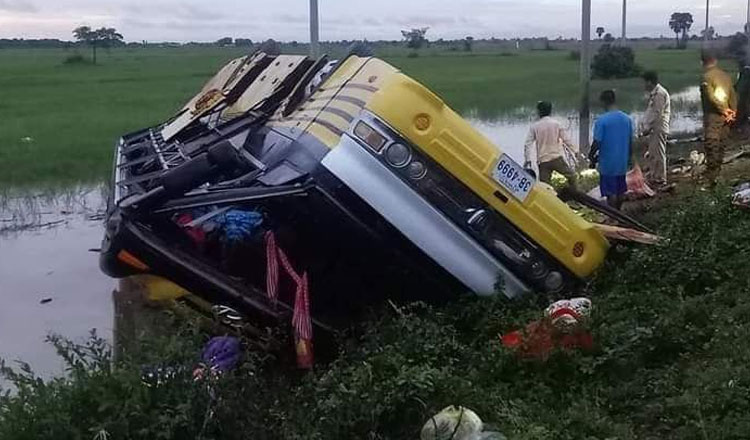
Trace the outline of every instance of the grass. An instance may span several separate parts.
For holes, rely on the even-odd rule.
[[[241,54],[241,50],[234,48],[129,48],[101,52],[100,65],[64,62],[75,53],[61,50],[0,50],[0,85],[3,95],[0,105],[0,185],[64,185],[74,182],[106,179],[110,171],[113,144],[121,134],[163,121],[184,103],[226,61]],[[390,50],[386,59],[427,85],[459,111],[488,119],[507,114],[520,107],[533,105],[540,99],[552,100],[560,109],[576,108],[578,92],[578,62],[571,59],[566,51],[533,51],[510,57],[500,52],[469,53],[432,51],[417,58],[408,58],[405,52]],[[696,84],[699,73],[696,51],[642,51],[637,54],[638,62],[647,68],[659,70],[667,86],[674,91]],[[625,107],[640,107],[642,96],[640,79],[607,82],[594,81],[594,96],[603,88],[614,87],[621,92]]]
[[[520,107],[533,107],[539,99],[552,101],[561,110],[577,109],[580,90],[579,75],[579,61],[570,59],[568,53],[559,51],[526,52],[519,56],[509,57],[498,54],[486,55],[456,55],[460,60],[450,59],[447,55],[412,59],[391,59],[394,64],[435,90],[450,104],[462,112],[474,111],[482,118],[491,119]],[[693,51],[642,51],[637,53],[637,62],[646,69],[659,71],[664,84],[671,90],[678,91],[697,84],[700,73],[698,53]],[[621,103],[624,109],[640,108],[643,102],[643,85],[639,78],[606,81],[598,80],[592,81],[592,97],[596,98],[600,92],[608,88],[615,88],[621,97]]]
[[[43,381],[29,371],[2,369],[19,393],[0,397],[0,437],[7,440],[89,438],[105,430],[114,439],[234,438],[335,440],[340,439],[414,439],[428,416],[451,404],[469,407],[509,438],[521,440],[636,439],[684,440],[745,439],[750,431],[750,345],[750,285],[746,257],[750,251],[750,214],[731,206],[725,189],[709,194],[681,186],[676,197],[653,208],[645,219],[669,240],[659,246],[619,249],[583,293],[594,301],[594,311],[589,327],[596,345],[592,352],[558,352],[545,362],[520,359],[499,344],[498,335],[538,319],[546,302],[539,297],[520,301],[468,298],[456,304],[437,307],[417,304],[388,307],[372,314],[348,339],[336,361],[302,377],[279,368],[277,362],[250,351],[239,370],[214,382],[210,392],[204,384],[192,382],[190,374],[205,336],[189,325],[145,339],[141,356],[113,363],[105,345],[95,339],[85,346],[52,338],[69,364],[70,377]],[[179,372],[154,389],[140,383],[141,365],[169,365]]]
[[[231,55],[220,51],[189,51],[153,50],[133,51],[125,49],[101,54],[100,65],[76,64],[63,65],[66,52],[46,50],[0,52],[0,88],[5,91],[0,108],[0,184],[13,185],[28,183],[62,183],[104,179],[110,171],[114,143],[121,134],[165,120],[185,102]]]

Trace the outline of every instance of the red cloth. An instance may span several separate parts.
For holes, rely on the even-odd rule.
[[[206,239],[206,235],[205,231],[201,228],[189,227],[186,226],[194,220],[193,216],[188,213],[183,213],[177,217],[176,222],[178,225],[184,228],[187,235],[193,239],[196,244],[201,245],[205,243]]]
[[[580,321],[580,316],[574,311],[570,309],[560,309],[551,316],[528,324],[525,329],[512,332],[501,336],[501,342],[507,348],[515,350],[521,357],[547,360],[554,350],[559,348],[568,351],[578,349],[589,350],[593,349],[593,336],[579,324],[568,331],[552,323],[564,314],[572,316]]]
[[[301,275],[295,271],[286,254],[276,243],[275,236],[272,231],[268,231],[265,236],[267,260],[267,294],[270,300],[275,303],[278,299],[279,279],[279,264],[296,284],[295,300],[292,324],[294,333],[298,367],[305,369],[311,369],[314,361],[312,346],[313,333],[309,302],[309,286],[307,273],[303,272]]]

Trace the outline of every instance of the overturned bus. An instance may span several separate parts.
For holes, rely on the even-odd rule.
[[[290,319],[297,309],[302,282],[313,325],[330,330],[346,322],[363,306],[385,298],[444,299],[468,290],[484,296],[500,292],[512,298],[534,292],[557,294],[575,288],[602,264],[609,244],[601,234],[514,161],[473,128],[431,91],[380,59],[352,54],[339,61],[259,52],[232,61],[224,67],[168,122],[123,136],[116,146],[113,179],[101,256],[101,268],[114,278],[149,272],[182,286],[226,318],[262,324]]]

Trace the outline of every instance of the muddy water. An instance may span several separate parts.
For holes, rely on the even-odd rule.
[[[102,235],[101,220],[104,208],[103,194],[100,188],[81,187],[53,193],[27,190],[0,194],[0,320],[0,357],[9,361],[20,359],[30,364],[37,373],[47,376],[61,372],[62,365],[53,348],[45,343],[46,335],[54,333],[78,340],[85,339],[92,328],[101,336],[111,340],[113,324],[112,293],[115,283],[100,272],[98,266],[98,254],[88,251],[99,247]]]
[[[532,108],[520,108],[510,112],[507,116],[493,120],[484,120],[474,117],[470,112],[468,119],[476,128],[519,163],[523,163],[523,155],[524,143],[530,126],[536,119],[536,110]],[[692,87],[672,95],[672,112],[671,131],[673,135],[680,135],[698,132],[701,127],[701,113],[699,108],[700,94],[698,87]],[[556,117],[567,130],[574,143],[578,145],[579,119],[578,114],[573,111],[561,111]],[[627,109],[637,123],[643,118],[643,112],[631,109]],[[597,116],[593,115],[592,120]]]

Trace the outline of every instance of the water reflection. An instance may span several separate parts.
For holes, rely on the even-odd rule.
[[[49,333],[58,333],[69,338],[84,339],[93,327],[104,337],[111,339],[113,316],[111,294],[115,283],[98,270],[98,254],[88,251],[99,246],[102,235],[101,219],[105,206],[102,187],[73,187],[62,191],[28,191],[10,190],[0,195],[0,301],[0,357],[9,360],[20,359],[30,364],[36,371],[45,376],[60,373],[62,365],[53,348],[43,341]]]
[[[476,112],[469,112],[467,116],[472,125],[485,135],[489,139],[518,162],[523,162],[523,149],[525,140],[531,125],[536,119],[536,109],[532,107],[523,107],[512,111],[500,118],[493,120],[478,119]],[[700,92],[698,87],[691,87],[672,96],[672,114],[671,131],[673,136],[681,136],[698,132],[701,127]],[[563,125],[567,130],[572,140],[578,144],[579,118],[577,111],[565,110],[554,115]],[[637,124],[643,118],[644,114],[642,110],[630,111]],[[592,122],[596,117],[594,113]]]

